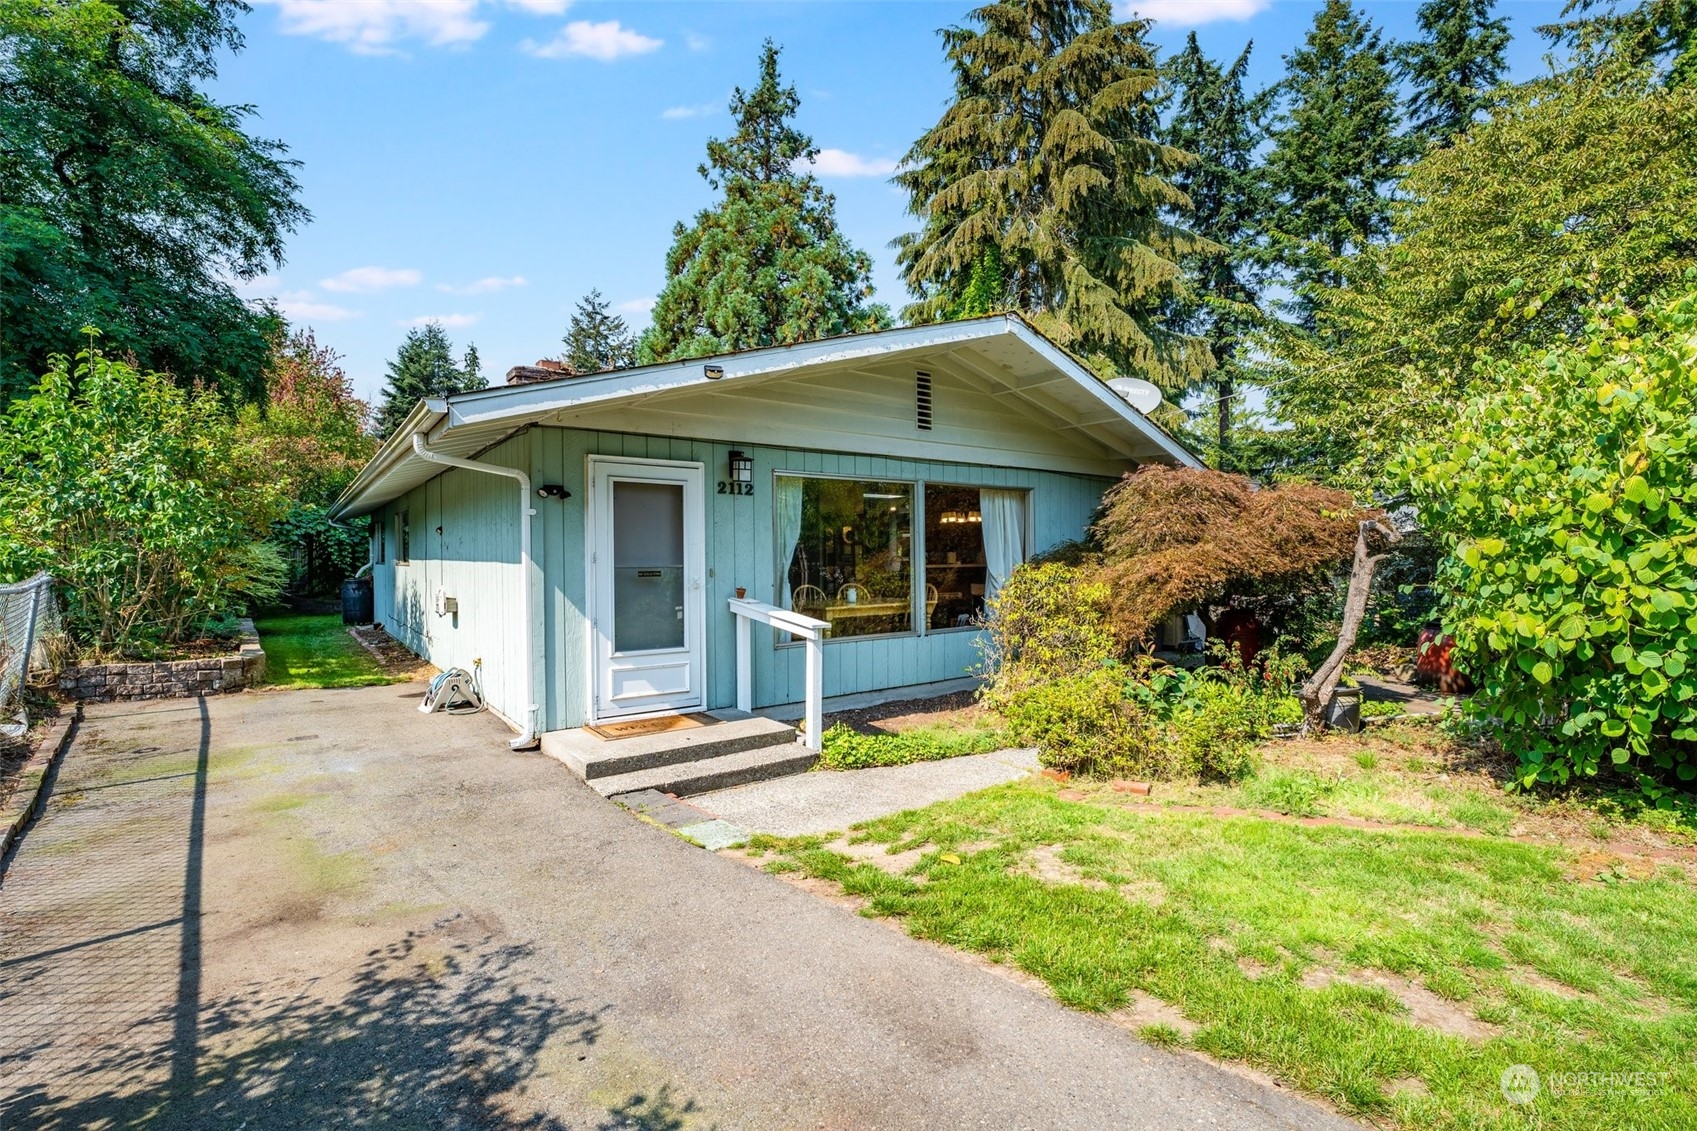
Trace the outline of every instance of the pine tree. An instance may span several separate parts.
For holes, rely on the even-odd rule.
[[[635,339],[623,318],[611,313],[611,306],[598,289],[593,289],[578,302],[567,332],[562,341],[565,348],[562,359],[573,374],[590,374],[627,367],[634,363]]]
[[[1055,340],[1089,357],[1098,368],[1145,375],[1170,390],[1181,390],[1204,372],[1211,360],[1205,344],[1176,332],[1163,321],[1163,311],[1184,288],[1178,258],[1208,248],[1168,218],[1188,206],[1172,179],[1184,156],[1156,139],[1158,71],[1143,38],[1147,21],[1115,21],[1108,0],[1006,0],[973,10],[970,25],[941,32],[955,83],[954,99],[935,126],[912,146],[895,181],[910,194],[909,209],[922,228],[894,242],[914,302],[903,313],[911,322],[937,321],[958,315],[969,293],[981,293],[988,278],[1000,277],[1002,306],[1022,312]]]
[[[432,322],[408,331],[394,359],[388,363],[388,375],[375,423],[378,438],[387,438],[404,420],[419,400],[485,387],[475,346],[468,348],[463,364],[455,361],[452,344],[440,323]]]
[[[759,81],[752,90],[735,89],[729,106],[738,128],[730,138],[710,140],[700,174],[723,198],[698,214],[691,228],[678,223],[667,259],[667,283],[655,303],[651,325],[638,342],[638,359],[648,362],[805,341],[889,324],[887,310],[871,303],[871,257],[853,247],[837,228],[834,199],[806,169],[819,153],[811,139],[791,124],[800,102],[794,86],[781,86],[778,49],[769,39],[762,49]]]
[[[1299,292],[1309,284],[1336,285],[1341,279],[1338,262],[1345,255],[1389,234],[1392,186],[1410,149],[1408,139],[1398,136],[1399,110],[1390,54],[1377,31],[1353,10],[1349,0],[1327,0],[1302,46],[1287,57],[1287,75],[1277,88],[1281,104],[1271,132],[1273,146],[1267,158],[1267,178],[1273,197],[1271,215],[1282,260]],[[1299,320],[1306,325],[1312,316],[1306,302],[1298,301]]]
[[[1562,12],[1564,18],[1579,13],[1589,13],[1565,23],[1540,27],[1538,31],[1555,42],[1574,47],[1582,58],[1595,61],[1600,55],[1612,55],[1631,65],[1656,68],[1669,87],[1688,85],[1697,80],[1697,0],[1642,0],[1631,6],[1612,0],[1568,0]]]
[[[1490,94],[1507,70],[1506,51],[1510,38],[1507,21],[1491,16],[1496,0],[1426,0],[1416,11],[1421,38],[1398,47],[1402,71],[1414,88],[1409,101],[1412,134],[1427,144],[1445,145],[1467,129],[1490,101]]]
[[[1225,70],[1204,55],[1192,31],[1183,50],[1163,66],[1171,94],[1171,106],[1162,135],[1167,144],[1193,155],[1194,160],[1176,173],[1175,183],[1192,201],[1191,228],[1214,245],[1212,249],[1185,256],[1182,262],[1190,278],[1191,298],[1175,307],[1175,323],[1207,340],[1216,365],[1206,380],[1212,395],[1217,441],[1222,451],[1230,445],[1233,403],[1238,383],[1233,362],[1246,335],[1261,320],[1260,287],[1264,279],[1256,252],[1267,195],[1256,153],[1264,137],[1261,122],[1270,100],[1270,91],[1246,96],[1244,85],[1252,44]]]

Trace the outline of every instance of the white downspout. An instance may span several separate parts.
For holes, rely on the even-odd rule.
[[[537,743],[537,727],[539,707],[536,702],[532,647],[533,643],[532,546],[532,518],[538,513],[531,505],[531,479],[523,471],[434,452],[427,448],[423,435],[415,433],[412,438],[413,451],[421,458],[431,462],[472,471],[505,476],[517,480],[520,488],[520,545],[523,603],[523,685],[532,701],[527,708],[522,733],[508,744],[512,750],[529,749]]]

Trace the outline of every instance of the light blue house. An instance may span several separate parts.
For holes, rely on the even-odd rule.
[[[491,707],[519,731],[518,747],[547,732],[644,717],[736,707],[798,717],[811,705],[807,738],[818,741],[818,698],[868,693],[913,696],[960,685],[978,662],[977,614],[1014,567],[1034,553],[1082,534],[1106,487],[1141,462],[1196,465],[1196,459],[1084,367],[1015,317],[1001,315],[583,376],[519,368],[504,386],[420,402],[336,504],[337,517],[373,515],[372,555],[376,620],[434,665],[473,670]]]

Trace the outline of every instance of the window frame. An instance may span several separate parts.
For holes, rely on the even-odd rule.
[[[410,565],[410,509],[400,509],[395,514],[396,543],[395,566]]]
[[[899,476],[847,475],[833,472],[780,469],[771,471],[770,498],[776,499],[776,481],[779,477],[860,482],[894,483],[909,486],[913,491],[910,549],[914,565],[910,582],[910,630],[840,637],[826,633],[822,642],[827,645],[872,640],[886,640],[984,631],[981,627],[971,625],[932,629],[929,625],[924,606],[927,564],[925,532],[928,512],[925,499],[926,488],[931,486],[975,490],[1018,490],[1025,496],[1023,540],[1029,549],[1034,543],[1036,487],[1028,485],[1001,486],[975,481],[940,480]],[[774,563],[773,596],[777,596],[778,582],[790,564],[777,562],[777,515],[774,503],[771,518]],[[776,648],[800,647],[802,641],[780,631]]]
[[[901,476],[865,477],[855,474],[775,469],[772,474],[770,499],[776,499],[776,482],[779,477],[824,480],[854,483],[875,483],[898,484],[909,487],[913,494],[910,521],[913,527],[909,551],[916,563],[923,550],[923,538],[919,519],[922,512],[922,481]],[[821,640],[824,645],[871,640],[890,640],[922,635],[918,628],[923,606],[922,590],[916,582],[916,572],[910,568],[910,629],[901,631],[862,634],[839,637],[828,631]],[[773,503],[771,521],[774,559],[773,596],[777,596],[778,583],[789,566],[789,562],[777,563],[777,508]],[[782,632],[777,648],[799,647],[803,642]]]

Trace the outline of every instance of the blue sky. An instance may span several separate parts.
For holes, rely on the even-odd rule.
[[[950,90],[936,29],[960,20],[971,3],[594,3],[559,0],[256,0],[243,25],[248,47],[223,67],[215,96],[257,108],[252,131],[285,141],[301,166],[302,198],[315,218],[289,241],[286,265],[246,288],[250,295],[276,297],[290,316],[340,352],[361,396],[377,397],[388,360],[410,324],[439,318],[458,346],[475,341],[492,382],[510,366],[554,355],[577,297],[597,286],[636,327],[661,285],[672,229],[713,199],[697,172],[706,138],[727,132],[729,90],[752,83],[760,42],[770,35],[783,49],[782,70],[802,96],[799,123],[823,151],[818,172],[837,198],[839,221],[850,239],[873,256],[879,298],[898,308],[905,298],[887,242],[909,228],[904,196],[885,181],[896,159],[940,114]],[[1152,40],[1166,53],[1177,49],[1193,26],[1210,55],[1233,57],[1252,38],[1255,84],[1272,82],[1310,24],[1317,0],[1122,0],[1121,8],[1157,18]],[[1515,34],[1510,61],[1517,78],[1541,71],[1546,45],[1531,29],[1558,17],[1561,0],[1502,2]],[[1360,4],[1390,39],[1413,36],[1414,2]]]

